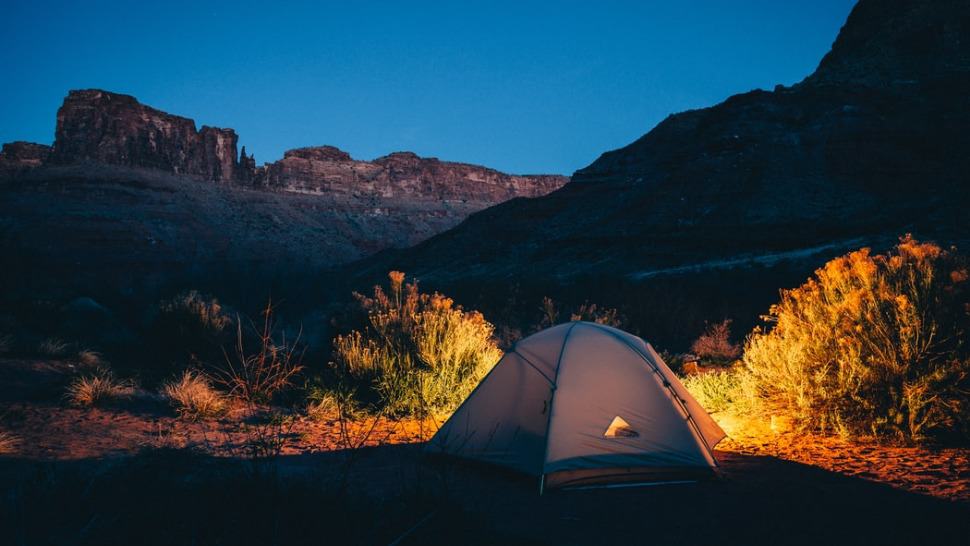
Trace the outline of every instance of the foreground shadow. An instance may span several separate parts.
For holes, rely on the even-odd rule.
[[[397,445],[297,455],[259,462],[217,458],[185,450],[153,450],[129,457],[59,461],[0,458],[0,486],[5,504],[0,508],[0,541],[11,544],[386,544],[651,544],[897,544],[962,543],[970,532],[970,505],[933,498],[775,458],[721,453],[721,477],[707,482],[639,488],[549,492],[539,497],[537,481],[491,468],[422,456],[420,445]]]

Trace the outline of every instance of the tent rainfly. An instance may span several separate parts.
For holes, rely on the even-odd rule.
[[[726,434],[685,389],[654,349],[641,338],[611,327],[587,322],[572,322],[552,327],[521,340],[501,359],[426,446],[427,452],[452,455],[502,466],[541,478],[539,488],[600,486],[610,484],[685,480],[712,474],[717,464],[712,449]]]

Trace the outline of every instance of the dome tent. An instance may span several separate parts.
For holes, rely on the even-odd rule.
[[[716,465],[712,448],[726,435],[685,389],[654,349],[641,338],[611,327],[587,322],[571,322],[546,329],[521,340],[506,354],[427,444],[428,453],[448,454],[506,467],[541,478],[540,487],[562,487],[682,479],[712,473]]]

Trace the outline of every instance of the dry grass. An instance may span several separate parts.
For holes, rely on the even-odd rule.
[[[181,417],[191,419],[202,419],[216,417],[223,414],[227,408],[227,402],[225,396],[214,388],[206,377],[201,373],[185,370],[181,376],[166,383],[162,387],[162,393],[176,409]]]
[[[128,382],[118,380],[110,371],[101,369],[93,373],[80,376],[74,379],[69,385],[65,396],[70,404],[80,407],[91,407],[116,400],[129,398],[133,392],[133,386]]]
[[[101,352],[88,349],[82,349],[77,354],[77,361],[82,366],[90,368],[102,368],[107,364]]]
[[[0,455],[6,455],[15,453],[20,439],[8,432],[0,430]]]
[[[226,388],[230,395],[248,402],[269,402],[275,394],[289,387],[294,377],[303,369],[302,360],[305,348],[300,349],[300,334],[290,343],[283,334],[277,341],[277,330],[274,323],[272,302],[268,302],[263,312],[263,321],[261,327],[251,323],[252,332],[255,336],[255,345],[248,343],[243,331],[241,321],[237,319],[237,335],[233,353],[224,352],[224,365],[213,368],[211,377],[214,382]]]
[[[67,355],[70,345],[62,339],[51,337],[45,339],[38,344],[37,351],[40,355],[56,358],[62,357]]]

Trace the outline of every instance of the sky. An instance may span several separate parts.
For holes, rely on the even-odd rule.
[[[70,89],[97,88],[133,95],[145,104],[196,120],[195,124],[234,128],[259,164],[281,158],[285,149],[330,143],[365,161],[397,151],[485,165],[513,173],[573,173],[606,152],[636,140],[671,113],[713,105],[736,93],[796,83],[813,71],[833,42],[855,0],[749,0],[531,1],[265,2],[45,0],[0,0],[0,54],[4,83],[0,87],[0,142],[19,140],[52,143],[57,109]]]

